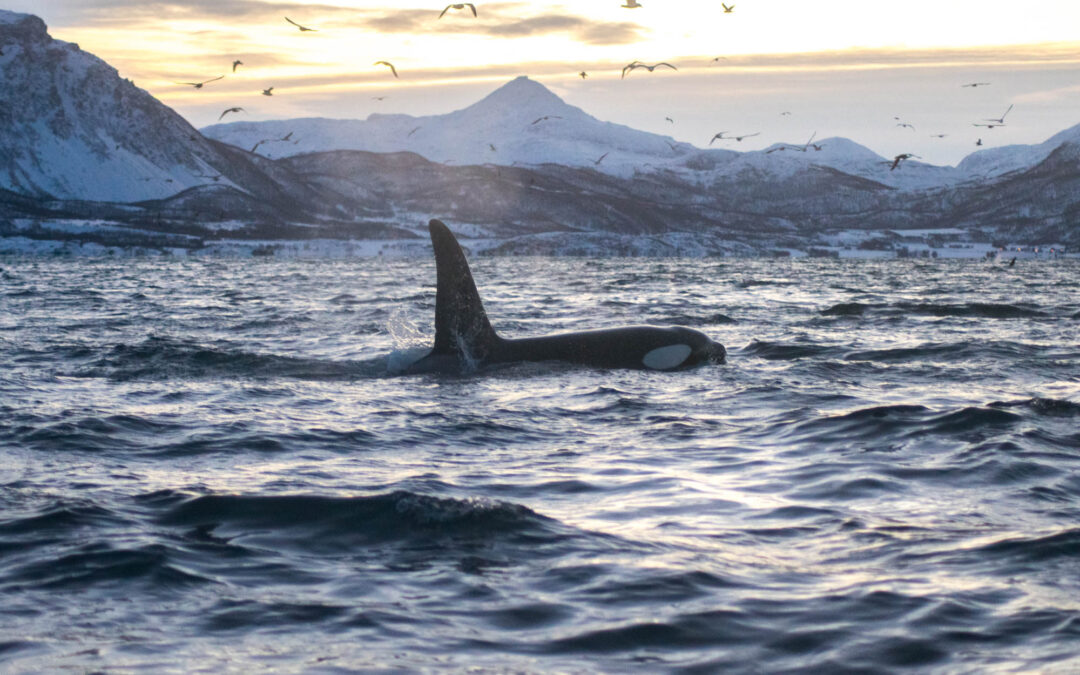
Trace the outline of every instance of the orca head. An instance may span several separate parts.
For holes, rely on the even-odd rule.
[[[724,364],[726,357],[726,350],[722,344],[716,342],[700,331],[680,326],[676,326],[665,329],[671,334],[670,341],[645,353],[642,359],[642,364],[645,368],[653,370],[677,370],[692,367],[706,363]]]

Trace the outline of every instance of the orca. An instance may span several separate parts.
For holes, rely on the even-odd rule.
[[[605,369],[623,368],[667,371],[684,369],[707,363],[724,363],[726,355],[725,347],[698,330],[680,326],[632,326],[511,339],[499,336],[490,324],[463,251],[449,228],[439,220],[431,219],[429,229],[435,256],[437,281],[434,344],[430,352],[406,368],[407,373],[472,370],[492,364],[523,362],[558,361]]]

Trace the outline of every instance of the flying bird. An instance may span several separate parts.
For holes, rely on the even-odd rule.
[[[626,8],[638,8],[643,6],[635,0],[626,0],[626,4],[621,5],[621,7]]]
[[[718,56],[712,59],[712,63],[717,63],[722,60],[727,61],[725,60],[730,60],[726,57]]]
[[[219,117],[219,121],[226,115],[230,113],[237,113],[245,110],[241,107],[232,107],[223,111]]]
[[[753,137],[758,135],[762,132],[756,132],[749,134],[745,134],[741,136],[737,136],[731,137],[738,142],[741,142],[744,138]],[[723,140],[728,140],[727,138]]]
[[[581,71],[578,75],[583,79],[584,79],[587,77],[587,73],[585,71]]]
[[[715,134],[709,142],[710,146],[716,140],[726,140],[723,135],[729,132],[723,131]]]
[[[724,13],[732,13],[735,8],[735,5],[728,6],[727,4],[721,3],[722,8],[724,9]]]
[[[262,95],[267,96],[273,96],[272,92],[274,88],[272,85],[271,87],[267,88],[262,91]]]
[[[474,17],[477,16],[475,5],[471,3],[454,3],[448,5],[443,9],[438,18],[440,19],[451,9],[458,10],[462,10],[467,7],[471,10]]]
[[[412,135],[422,127],[418,126],[414,128],[407,134],[407,137],[411,137],[411,135]]]
[[[790,116],[792,112],[786,111],[780,113],[780,116]]]
[[[496,152],[497,150],[495,145],[490,143],[489,142],[489,147],[492,152]]]
[[[232,72],[236,72],[237,67],[241,65],[244,65],[242,61],[240,60],[234,60],[232,64]]]
[[[651,72],[652,72],[658,67],[665,66],[674,70],[679,70],[674,66],[666,62],[662,62],[651,65],[644,64],[638,61],[635,61],[624,67],[622,73],[622,78],[625,78],[626,73],[638,68],[644,68]]]
[[[201,89],[205,84],[225,78],[224,75],[201,82],[176,82],[176,84],[180,84],[192,86],[196,89]]]
[[[970,83],[962,85],[961,84],[962,88],[976,88],[980,86],[986,86],[992,83],[987,82],[974,82]]]
[[[915,129],[914,125],[907,123],[900,122],[895,126],[909,128],[913,131],[915,131]]]
[[[981,138],[978,138],[975,144],[977,146],[982,146],[983,144],[983,142]]]
[[[610,152],[604,152],[598,159],[594,160],[594,165],[599,165],[603,160],[609,153]]]
[[[543,121],[550,119],[562,119],[562,116],[552,115],[545,115],[533,121],[530,125],[531,126]]]
[[[251,152],[254,153],[260,145],[270,141],[272,139],[264,139],[259,141],[252,147]]]
[[[929,137],[936,138],[943,138],[947,136],[949,134],[941,133],[939,134],[934,134]]]
[[[910,153],[904,153],[898,155],[894,157],[893,161],[890,167],[890,171],[897,169],[903,161],[904,161],[917,156]]]
[[[285,136],[278,140],[282,142],[286,142],[290,140],[293,134],[292,130],[285,135]]]
[[[998,123],[992,122],[987,124],[977,123],[973,123],[973,126],[980,127],[984,127],[990,129],[1000,126],[1006,126],[1002,123]]]
[[[287,17],[284,17],[287,22],[297,27],[300,32],[317,32],[317,29],[310,28],[297,23],[293,21]]]
[[[1004,126],[1004,119],[1014,106],[1011,103],[1010,105],[1003,115],[999,118],[985,118],[986,121],[996,122]]]
[[[388,97],[386,96],[379,96],[375,97],[372,97],[372,100],[381,101]]]
[[[398,79],[398,75],[396,69],[390,62],[386,61],[377,61],[372,65],[384,65],[389,67],[394,77]]]
[[[673,119],[669,117],[665,117],[665,120],[669,122],[670,123],[674,123],[674,121]]]
[[[823,146],[813,144],[813,141],[816,136],[816,130],[807,142],[803,146],[781,145],[772,148],[766,151],[765,154],[770,154],[777,151],[782,151],[789,150],[801,152],[807,152],[810,147],[814,147],[815,151],[820,151]]]

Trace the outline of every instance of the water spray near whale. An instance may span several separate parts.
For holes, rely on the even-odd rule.
[[[433,218],[428,224],[435,255],[437,280],[434,345],[430,352],[406,368],[407,374],[440,371],[458,371],[500,363],[558,361],[600,368],[624,368],[668,371],[684,369],[708,363],[723,363],[726,356],[726,348],[700,331],[682,326],[632,326],[556,334],[538,337],[510,339],[499,336],[489,322],[463,251],[449,228],[439,220]]]

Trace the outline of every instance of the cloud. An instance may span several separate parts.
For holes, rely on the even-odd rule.
[[[356,18],[353,24],[386,33],[440,33],[482,35],[499,38],[517,38],[564,34],[574,40],[592,45],[609,45],[626,44],[643,38],[641,26],[627,22],[614,23],[594,21],[580,16],[557,14],[522,15],[524,9],[531,6],[524,3],[501,3],[481,6],[478,17],[447,14],[442,20],[438,19],[438,11],[427,9],[394,9]]]

